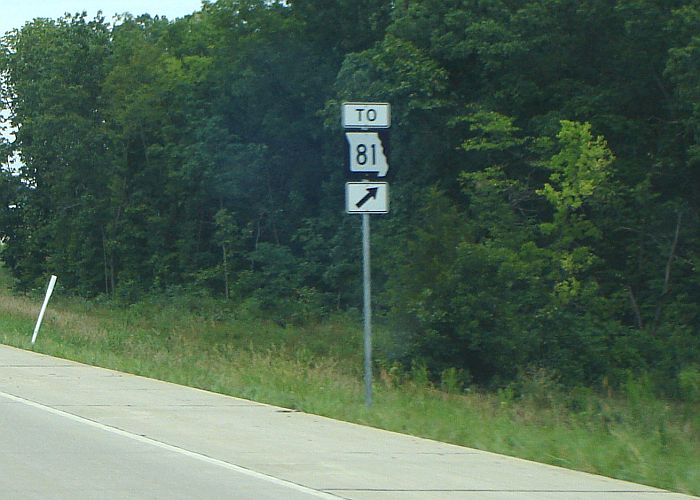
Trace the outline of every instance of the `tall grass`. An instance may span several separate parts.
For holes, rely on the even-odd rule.
[[[380,368],[374,384],[375,404],[370,410],[363,405],[361,330],[355,317],[340,316],[309,325],[283,325],[261,319],[245,310],[207,301],[176,298],[146,301],[130,308],[64,298],[58,293],[52,300],[35,347],[29,342],[42,297],[13,297],[7,289],[7,275],[0,275],[0,342],[74,360],[377,427],[638,482],[700,496],[700,404],[697,399],[683,403],[658,400],[646,379],[630,379],[623,391],[615,393],[608,388],[564,390],[549,373],[538,371],[523,374],[518,383],[494,393],[463,390],[456,372],[446,371],[440,391],[430,383],[419,365],[408,371],[395,366]]]

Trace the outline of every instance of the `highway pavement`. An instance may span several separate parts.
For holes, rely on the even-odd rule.
[[[675,500],[696,498],[644,486],[428,440],[402,435],[72,362],[0,345],[0,499],[283,499],[339,498],[365,500],[393,499],[588,500]]]

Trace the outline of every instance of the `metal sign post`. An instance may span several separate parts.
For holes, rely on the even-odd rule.
[[[369,408],[372,404],[372,323],[371,318],[372,314],[371,305],[371,275],[370,252],[370,216],[367,212],[362,215],[362,235],[363,257],[363,291],[364,335],[364,371],[365,393],[365,403]]]
[[[342,104],[341,121],[344,129],[349,130],[345,135],[348,143],[349,160],[348,165],[351,173],[362,176],[360,182],[346,182],[346,213],[351,214],[362,214],[363,291],[364,337],[364,368],[365,402],[367,407],[372,406],[372,317],[371,294],[370,231],[370,214],[386,214],[389,210],[388,182],[371,182],[375,177],[386,177],[389,167],[385,152],[388,145],[378,132],[368,132],[368,130],[389,129],[391,120],[390,105],[386,103],[351,102]]]

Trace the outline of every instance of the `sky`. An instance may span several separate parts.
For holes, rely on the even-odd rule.
[[[86,11],[89,18],[93,18],[101,9],[107,22],[111,21],[113,15],[128,12],[136,16],[146,13],[152,16],[163,15],[172,20],[192,13],[201,9],[201,0],[0,0],[0,36],[15,28],[20,28],[26,23],[38,17],[55,19],[67,12],[73,13]]]

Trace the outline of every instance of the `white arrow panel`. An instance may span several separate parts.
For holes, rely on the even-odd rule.
[[[346,212],[350,214],[375,213],[389,213],[388,183],[378,182],[348,182],[346,185]]]
[[[368,173],[377,174],[378,177],[385,177],[388,171],[389,165],[383,147],[381,140],[377,132],[346,132],[346,137],[349,143],[350,169],[353,172]]]

